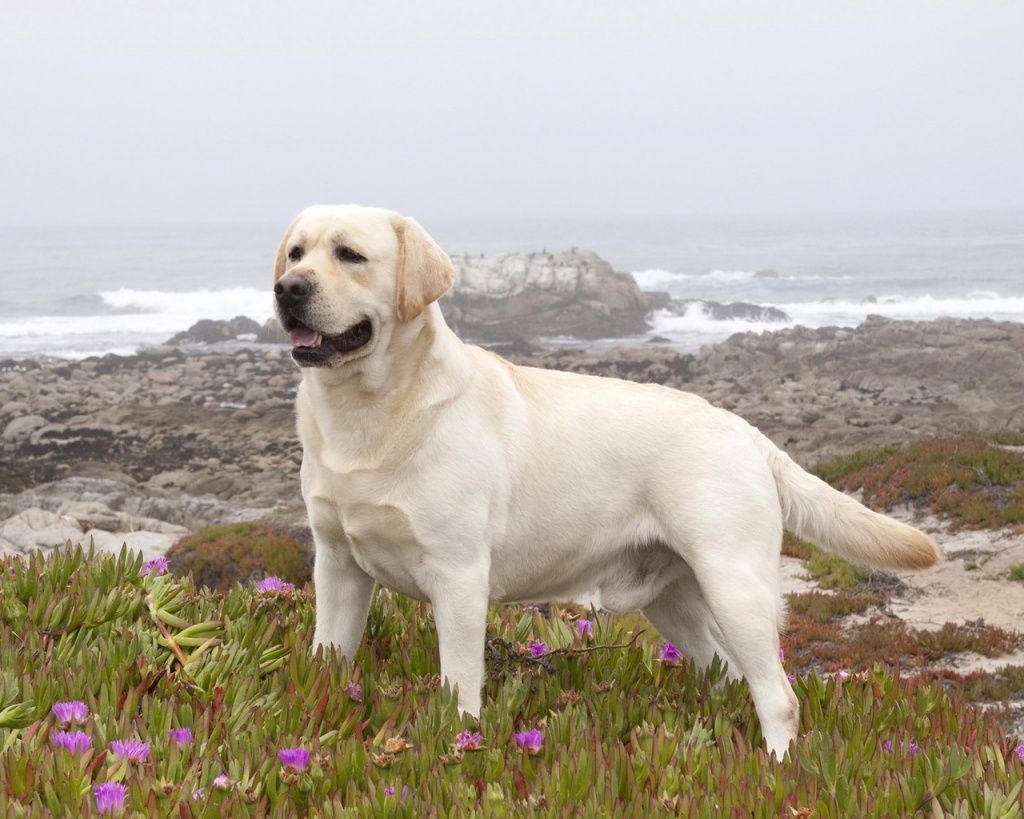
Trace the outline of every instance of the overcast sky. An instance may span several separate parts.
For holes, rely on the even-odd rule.
[[[4,4],[0,37],[0,224],[283,221],[305,203],[355,202],[382,205],[431,219],[1024,207],[1024,4],[1017,0],[736,2],[556,0],[390,2],[339,0],[318,2],[51,0]]]

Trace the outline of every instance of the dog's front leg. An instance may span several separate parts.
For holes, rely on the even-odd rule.
[[[466,712],[478,717],[481,705],[481,691],[484,675],[484,654],[486,621],[488,602],[488,579],[486,571],[477,572],[470,571],[454,576],[448,575],[438,578],[430,594],[439,641],[441,677],[458,688],[458,705],[460,713]]]
[[[351,662],[354,657],[364,632],[374,585],[374,580],[360,568],[352,557],[347,544],[336,542],[327,542],[314,533],[317,546],[314,569],[314,581],[316,597],[316,623],[314,635],[314,650],[320,646],[334,646]]]

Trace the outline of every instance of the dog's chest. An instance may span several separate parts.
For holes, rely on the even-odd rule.
[[[409,517],[399,506],[383,501],[381,487],[367,487],[365,480],[335,480],[328,491],[317,493],[316,502],[309,504],[311,524],[316,532],[332,532],[346,542],[356,563],[377,582],[386,587],[418,599],[426,599],[419,577],[422,550],[415,538]]]

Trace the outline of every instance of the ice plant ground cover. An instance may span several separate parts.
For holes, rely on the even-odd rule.
[[[196,588],[190,579],[144,571],[140,555],[90,555],[76,548],[1,566],[0,579],[0,815],[7,817],[61,815],[228,816],[624,815],[761,816],[1020,816],[1024,807],[1024,761],[1018,740],[1005,736],[992,716],[971,708],[938,681],[903,680],[888,667],[860,664],[843,673],[820,677],[810,634],[836,613],[815,599],[796,606],[809,634],[785,640],[785,661],[801,703],[801,737],[786,761],[766,758],[748,691],[743,683],[725,682],[722,667],[697,673],[687,661],[666,661],[659,635],[630,633],[638,620],[589,614],[592,634],[577,626],[580,612],[497,608],[489,618],[489,674],[480,722],[458,718],[452,694],[439,686],[436,637],[428,607],[384,592],[375,595],[365,641],[353,666],[309,652],[315,616],[310,588],[269,595],[237,584],[225,594]],[[88,715],[73,727],[92,739],[71,749],[52,739],[63,725],[51,708],[64,702],[84,702]],[[148,744],[137,762],[111,751],[114,742]],[[540,656],[529,648],[539,641],[547,648]]]

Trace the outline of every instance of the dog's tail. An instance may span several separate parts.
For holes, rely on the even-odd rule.
[[[766,458],[776,481],[785,527],[797,536],[854,562],[885,568],[921,569],[937,564],[940,554],[932,539],[915,528],[874,512],[805,471],[766,437],[755,431],[755,440]]]

